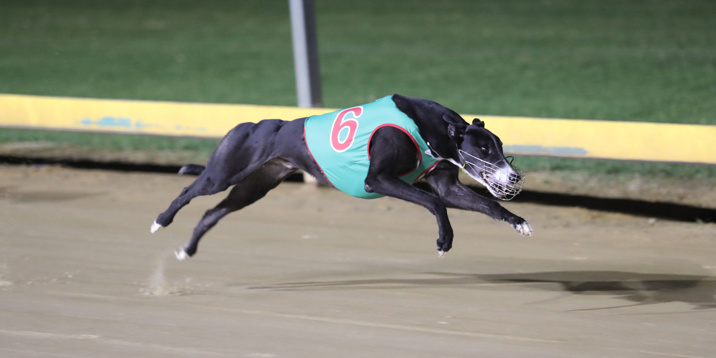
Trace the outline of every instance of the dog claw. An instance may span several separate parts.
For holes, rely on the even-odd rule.
[[[519,232],[521,235],[526,236],[531,236],[533,235],[533,231],[530,225],[526,221],[521,223],[514,226],[515,230]]]
[[[438,253],[439,257],[441,257],[441,258],[445,256],[448,253],[445,251],[439,250]]]
[[[182,261],[188,258],[189,257],[187,253],[181,248],[180,248],[176,250],[175,251],[175,255],[177,260]]]
[[[151,226],[150,231],[152,234],[156,232],[161,228],[162,228],[162,225],[158,224],[155,220]]]

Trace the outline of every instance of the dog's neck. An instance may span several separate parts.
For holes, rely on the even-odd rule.
[[[397,94],[393,96],[393,100],[398,108],[415,122],[424,140],[429,143],[430,153],[425,152],[432,157],[441,160],[446,160],[458,166],[461,166],[457,151],[458,148],[451,147],[457,145],[449,140],[448,131],[446,123],[442,118],[447,114],[452,113],[451,110],[435,102],[417,98],[405,97]],[[467,122],[462,123],[467,126]],[[459,115],[455,114],[459,119]]]
[[[437,160],[441,161],[442,160],[446,160],[454,165],[459,166],[457,167],[462,167],[462,163],[461,165],[459,161],[453,158],[445,157],[441,156],[431,145],[430,142],[426,142],[427,145],[429,149],[425,151],[425,155],[426,154]]]

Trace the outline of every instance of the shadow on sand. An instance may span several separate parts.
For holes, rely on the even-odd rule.
[[[669,274],[654,274],[612,271],[557,271],[546,272],[503,274],[472,274],[439,272],[421,273],[421,278],[373,279],[309,282],[297,282],[255,287],[250,289],[279,290],[337,290],[360,289],[402,289],[414,287],[462,287],[468,289],[493,289],[502,287],[506,290],[544,290],[579,295],[607,295],[634,303],[622,306],[598,308],[606,309],[637,305],[645,305],[661,303],[680,302],[689,304],[695,309],[716,309],[716,277]]]

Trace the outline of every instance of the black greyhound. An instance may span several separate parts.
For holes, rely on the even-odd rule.
[[[481,212],[498,221],[505,221],[522,235],[532,236],[532,228],[525,220],[505,209],[497,202],[477,194],[457,180],[461,168],[471,177],[482,184],[498,199],[509,200],[520,191],[523,178],[504,157],[501,140],[484,127],[484,123],[476,118],[470,126],[455,112],[432,101],[396,95],[386,97],[381,101],[415,124],[419,132],[414,135],[399,125],[380,125],[372,131],[364,146],[367,152],[366,174],[359,177],[363,192],[370,195],[385,195],[405,200],[425,207],[436,217],[438,226],[437,248],[441,257],[452,248],[453,231],[445,208],[449,207]],[[330,178],[327,171],[316,159],[318,150],[307,143],[308,134],[304,129],[314,116],[291,121],[275,120],[264,120],[257,123],[242,123],[227,133],[210,157],[206,167],[192,164],[183,166],[179,174],[199,174],[196,180],[182,191],[165,212],[160,214],[151,227],[151,233],[170,224],[178,211],[196,196],[216,194],[234,185],[228,196],[215,207],[207,211],[194,230],[191,240],[175,254],[181,260],[196,253],[200,238],[226,215],[254,203],[294,172],[302,170],[315,177],[320,183],[336,186],[334,182],[340,178]],[[335,142],[334,152],[342,152],[344,145],[359,126],[364,126],[363,105],[326,115],[332,123]],[[421,161],[431,160],[434,164],[409,181],[401,177],[417,168]],[[425,178],[435,193],[431,193],[411,185],[420,178]],[[428,149],[423,152],[417,142],[422,140]],[[345,168],[354,165],[342,163]]]

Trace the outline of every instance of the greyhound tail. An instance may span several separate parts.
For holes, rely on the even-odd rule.
[[[178,174],[181,175],[199,175],[204,171],[206,167],[202,165],[194,164],[187,164],[183,166],[179,170]]]

